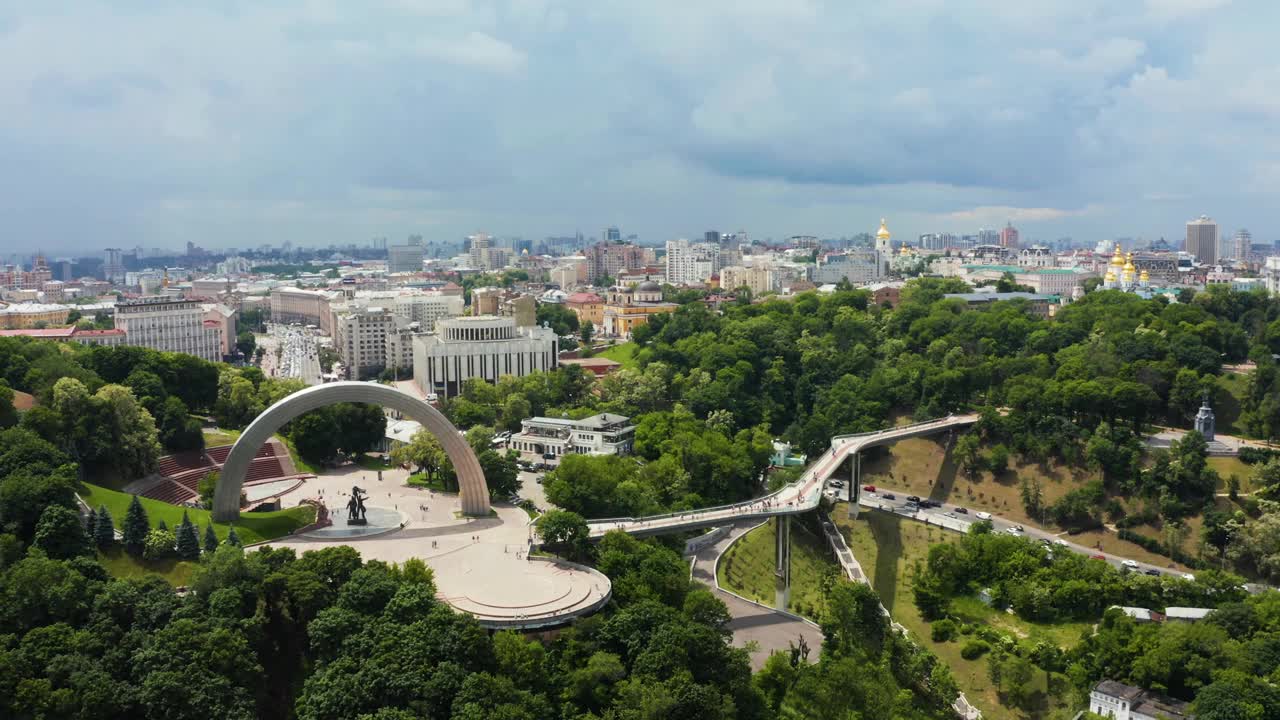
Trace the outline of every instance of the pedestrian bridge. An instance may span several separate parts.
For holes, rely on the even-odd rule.
[[[747,519],[799,514],[812,510],[819,505],[822,490],[826,483],[843,465],[847,459],[853,458],[854,468],[849,480],[849,498],[856,507],[859,484],[859,454],[862,450],[973,424],[979,419],[977,413],[947,417],[873,432],[832,437],[830,448],[808,467],[800,479],[768,495],[747,501],[697,510],[648,516],[591,520],[588,524],[591,537],[598,538],[610,531],[621,530],[634,536],[650,536],[725,524]]]

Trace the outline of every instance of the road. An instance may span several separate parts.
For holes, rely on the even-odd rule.
[[[318,357],[318,349],[314,333],[306,328],[292,325],[269,324],[268,333],[260,342],[266,350],[263,361],[263,372],[271,377],[300,379],[309,385],[321,384],[321,369]],[[278,349],[280,353],[278,359],[275,354]]]
[[[771,653],[778,651],[788,651],[802,636],[810,649],[809,661],[816,661],[823,642],[822,632],[814,624],[743,599],[719,588],[716,581],[715,568],[718,559],[736,539],[759,524],[758,522],[743,522],[735,525],[725,537],[713,545],[706,547],[693,557],[692,578],[710,587],[713,593],[724,602],[732,618],[727,627],[732,631],[734,645],[742,648],[753,642],[755,650],[749,654],[753,670],[761,669]]]
[[[859,501],[862,506],[894,512],[908,518],[946,527],[963,532],[967,530],[967,525],[978,520],[977,514],[956,504],[942,503],[936,508],[920,508],[908,500],[908,492],[877,485],[875,492],[865,491],[860,494]],[[1136,564],[1131,569],[1137,572],[1153,571],[1161,575],[1184,576],[1184,571],[1135,561],[1072,542],[1064,537],[1066,533],[1054,533],[1032,525],[1026,525],[991,515],[989,519],[995,531],[1007,533],[1016,528],[1018,535],[1040,540],[1056,549],[1063,549],[1093,557],[1100,556],[1117,568],[1123,568],[1125,561]],[[838,489],[840,499],[846,498],[848,487]]]

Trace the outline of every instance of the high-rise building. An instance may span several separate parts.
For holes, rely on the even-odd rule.
[[[1215,221],[1205,215],[1201,215],[1200,217],[1186,223],[1186,239],[1185,250],[1195,258],[1198,263],[1206,265],[1212,264],[1217,261],[1218,227]]]
[[[993,229],[984,229],[979,229],[977,237],[977,244],[984,245],[999,245],[1000,232]]]
[[[1237,230],[1233,238],[1232,246],[1230,257],[1237,261],[1242,263],[1248,261],[1252,253],[1252,237],[1249,230],[1242,228]]]
[[[646,263],[646,248],[631,244],[600,243],[585,249],[584,254],[587,264],[588,282],[593,282],[605,277],[616,277],[619,271],[644,267]]]
[[[118,283],[124,280],[125,272],[122,249],[117,248],[108,248],[104,250],[104,259],[103,270],[104,280],[111,283]]]
[[[125,331],[127,338],[127,344],[171,352],[181,352],[212,361],[221,360],[224,328],[215,321],[205,322],[205,311],[200,301],[163,296],[121,301],[114,306],[114,328]]]
[[[686,238],[666,242],[665,273],[666,282],[672,285],[690,285],[704,282],[719,270],[720,248],[718,244],[700,243],[690,243]]]
[[[607,243],[622,243],[622,237],[620,229],[615,226],[611,226],[602,231],[602,242]]]
[[[711,230],[704,233],[704,242],[719,244],[723,238],[719,231]]]
[[[487,270],[491,269],[491,258],[489,250],[492,248],[491,237],[484,233],[478,233],[468,237],[469,245],[470,264],[472,268],[482,270]]]
[[[401,272],[420,272],[423,268],[423,256],[422,237],[414,235],[410,237],[405,244],[390,245],[387,249],[388,255],[388,272],[394,273]]]
[[[1005,228],[1000,231],[999,238],[999,243],[1002,247],[1011,248],[1017,248],[1019,245],[1019,231],[1010,224],[1012,223],[1007,223]]]
[[[474,316],[447,319],[438,322],[435,334],[416,336],[413,340],[414,380],[425,393],[435,395],[442,399],[459,395],[464,382],[473,377],[493,384],[503,375],[521,377],[536,371],[550,371],[558,366],[558,338],[553,330],[543,327],[518,327],[514,317]]]

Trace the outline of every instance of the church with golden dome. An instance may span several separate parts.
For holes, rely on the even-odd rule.
[[[1114,254],[1103,279],[1102,289],[1115,289],[1129,292],[1148,288],[1150,279],[1147,271],[1143,270],[1139,273],[1133,263],[1132,254],[1125,254],[1122,250],[1120,244],[1116,242]]]

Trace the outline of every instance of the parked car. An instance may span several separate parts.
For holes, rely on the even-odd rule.
[[[1139,567],[1137,562],[1133,560],[1129,559],[1124,559],[1121,563],[1125,568],[1135,569]]]
[[[968,510],[966,508],[962,507],[955,507],[953,512],[960,514],[968,514]]]
[[[876,492],[876,485],[864,485],[862,488],[863,491],[868,492]]]
[[[984,521],[991,520],[991,514],[986,512],[979,511],[974,515],[978,520],[982,520]]]

